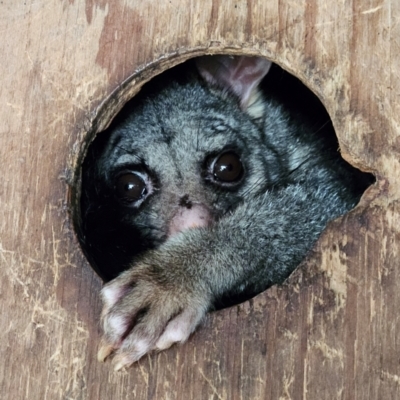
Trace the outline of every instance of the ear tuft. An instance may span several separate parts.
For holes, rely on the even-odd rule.
[[[247,110],[253,96],[257,90],[258,85],[268,72],[272,63],[264,58],[258,57],[236,56],[217,55],[215,56],[204,56],[196,59],[196,64],[199,72],[205,81],[212,85],[217,86],[232,93],[238,97],[243,110]]]

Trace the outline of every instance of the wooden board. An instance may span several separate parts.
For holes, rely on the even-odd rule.
[[[0,263],[2,278],[0,285],[1,312],[0,317],[0,398],[9,399],[400,399],[400,201],[400,3],[395,0],[360,0],[329,2],[322,0],[206,0],[195,2],[187,0],[154,1],[144,0],[41,0],[29,1],[1,0],[0,5],[0,105],[0,154],[2,183],[0,187]],[[110,364],[97,363],[96,354],[100,333],[98,322],[101,307],[98,294],[101,283],[85,259],[75,238],[70,210],[75,193],[76,173],[100,105],[119,87],[124,87],[104,109],[102,124],[148,77],[193,55],[220,52],[265,55],[297,76],[320,97],[334,121],[344,158],[364,170],[373,171],[378,179],[376,185],[368,190],[356,211],[330,224],[305,264],[280,288],[275,287],[240,306],[212,314],[187,344],[146,358],[126,372],[114,373]]]

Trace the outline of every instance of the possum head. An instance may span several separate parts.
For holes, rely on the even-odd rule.
[[[267,143],[259,120],[266,111],[257,89],[260,82],[269,70],[270,62],[261,58],[243,57],[214,56],[197,59],[197,67],[200,77],[182,83],[170,82],[159,92],[143,98],[125,121],[114,129],[97,165],[98,178],[107,199],[122,210],[121,219],[139,230],[143,239],[156,245],[187,229],[210,226],[222,216],[229,212],[248,197],[265,190],[278,182],[285,172],[273,148]],[[276,129],[280,129],[278,120]],[[260,140],[264,143],[261,149]]]

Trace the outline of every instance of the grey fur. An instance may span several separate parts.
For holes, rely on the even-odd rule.
[[[168,321],[186,309],[199,309],[201,315],[216,303],[244,293],[253,295],[274,284],[283,282],[305,256],[329,221],[343,214],[356,205],[361,193],[354,188],[354,179],[339,154],[323,146],[323,134],[314,132],[308,125],[294,118],[273,99],[260,99],[250,107],[263,107],[262,118],[253,118],[250,110],[242,110],[236,97],[223,90],[209,86],[195,77],[184,83],[172,82],[156,94],[143,99],[130,116],[114,129],[96,166],[96,179],[100,186],[113,190],[113,178],[118,171],[138,165],[145,166],[153,182],[154,192],[138,208],[126,206],[125,222],[137,227],[143,237],[152,242],[153,248],[132,259],[132,267],[105,287],[113,288],[113,300],[104,292],[103,323],[108,350],[101,349],[103,359],[113,350],[117,355],[118,367],[131,364],[145,352],[154,348]],[[222,189],[204,179],[207,155],[220,153],[223,149],[234,149],[239,152],[245,169],[241,184],[232,189]],[[192,202],[206,204],[212,211],[215,222],[209,226],[186,230],[168,239],[168,224],[184,196]],[[127,317],[126,328],[121,335],[110,321],[113,316]],[[137,343],[139,339],[149,342],[144,352]],[[200,320],[195,317],[190,332]],[[139,312],[140,318],[132,325]]]

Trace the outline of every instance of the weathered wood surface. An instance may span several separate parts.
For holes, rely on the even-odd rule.
[[[0,133],[1,184],[0,189],[0,259],[2,275],[0,286],[0,398],[5,399],[400,399],[400,135],[400,3],[396,0],[360,0],[328,2],[324,0],[205,0],[199,1],[99,0],[1,0],[0,5]],[[126,372],[114,373],[110,364],[96,362],[100,305],[98,294],[101,284],[83,256],[75,238],[69,213],[71,188],[80,153],[89,139],[87,132],[101,102],[133,74],[149,65],[167,67],[189,56],[206,52],[240,52],[265,55],[295,74],[319,95],[332,117],[345,158],[362,169],[374,171],[379,180],[355,211],[330,225],[305,264],[283,287],[272,289],[245,304],[213,314],[187,344],[147,358]],[[122,97],[128,97],[137,89],[131,81]],[[145,77],[137,75],[137,84]]]

